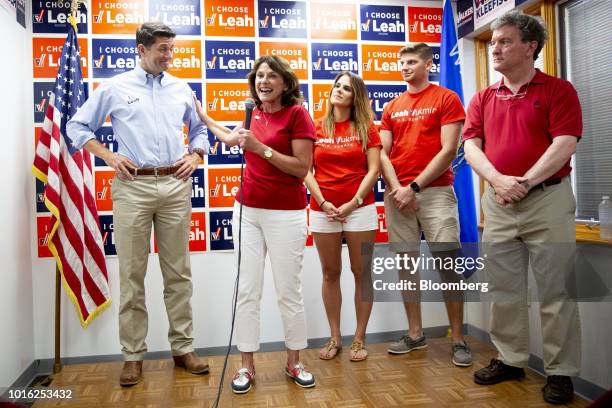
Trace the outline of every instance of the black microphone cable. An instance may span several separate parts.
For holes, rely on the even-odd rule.
[[[229,341],[225,356],[217,394],[213,407],[217,408],[220,400],[229,356],[231,348],[234,330],[238,291],[241,265],[241,257],[242,237],[241,232],[242,223],[243,203],[244,199],[241,195],[239,210],[238,239],[238,252],[237,269],[232,300],[232,305],[231,324]],[[251,116],[255,103],[252,99],[248,99],[245,104],[246,109],[245,122],[245,129],[250,129]],[[240,172],[239,191],[243,194],[242,186],[245,161],[245,151],[243,150],[242,154]]]

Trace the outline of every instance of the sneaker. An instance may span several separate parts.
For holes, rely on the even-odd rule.
[[[464,340],[459,343],[454,343],[452,346],[452,362],[457,366],[466,367],[472,365],[473,361],[471,350]]]
[[[547,377],[547,384],[542,388],[544,400],[548,403],[558,405],[570,402],[573,398],[574,390],[571,378],[569,376],[557,375],[552,375]]]
[[[240,368],[235,374],[233,378],[231,383],[232,391],[237,394],[241,394],[246,393],[251,390],[254,381],[255,371],[251,372],[246,368]]]
[[[523,368],[516,367],[504,364],[503,362],[497,359],[491,359],[490,365],[478,370],[474,374],[474,382],[481,385],[490,385],[513,379],[524,378],[525,374]]]
[[[389,344],[388,349],[388,353],[395,354],[405,354],[417,349],[422,349],[427,347],[426,339],[424,335],[419,338],[415,340],[406,335],[396,342]]]
[[[313,374],[307,371],[301,363],[299,363],[290,369],[287,367],[285,367],[285,372],[288,377],[292,378],[297,385],[303,388],[309,388],[315,386],[315,380]]]

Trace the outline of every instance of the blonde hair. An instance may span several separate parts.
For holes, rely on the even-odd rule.
[[[368,135],[369,128],[375,116],[368,98],[367,89],[362,79],[351,71],[342,71],[335,77],[332,91],[339,79],[344,76],[348,76],[353,92],[353,102],[351,108],[350,118],[351,126],[351,133],[358,136],[362,144],[363,151],[367,151],[367,145],[369,140]],[[334,106],[330,102],[322,122],[324,135],[327,137],[333,137],[335,132]]]

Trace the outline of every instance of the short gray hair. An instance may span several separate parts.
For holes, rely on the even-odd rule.
[[[138,29],[136,33],[136,45],[143,44],[147,49],[151,47],[156,41],[157,37],[169,38],[173,38],[177,35],[171,28],[164,24],[159,22],[146,22],[141,25]]]
[[[538,45],[535,50],[533,55],[533,59],[536,60],[545,43],[548,38],[547,30],[542,20],[538,17],[527,15],[520,11],[514,10],[506,13],[492,22],[490,27],[492,31],[500,28],[504,26],[512,26],[518,29],[520,33],[522,42],[527,42],[536,41]]]

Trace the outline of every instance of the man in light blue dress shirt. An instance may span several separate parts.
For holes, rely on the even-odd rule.
[[[119,333],[125,362],[121,373],[120,382],[121,386],[132,386],[142,379],[142,361],[147,349],[145,341],[148,325],[148,319],[145,301],[144,281],[150,247],[151,227],[153,223],[164,285],[164,298],[170,327],[168,336],[175,364],[195,374],[207,374],[210,368],[198,358],[193,349],[191,299],[192,287],[188,244],[191,219],[191,188],[190,177],[209,147],[205,126],[197,115],[191,90],[186,83],[165,72],[172,62],[175,33],[166,25],[152,22],[143,24],[135,34],[140,60],[134,70],[116,76],[101,84],[67,124],[67,133],[77,149],[84,148],[102,159],[117,172],[112,185],[115,241],[119,259],[120,283]],[[116,153],[111,152],[95,138],[94,132],[102,126],[107,116],[110,117],[118,149]],[[184,124],[188,129],[189,150],[185,149],[183,131]]]

